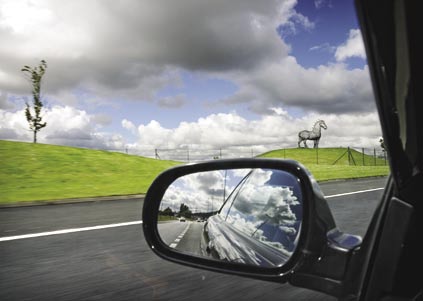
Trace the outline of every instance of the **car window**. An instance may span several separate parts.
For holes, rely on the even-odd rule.
[[[339,230],[364,236],[389,174],[387,154],[374,101],[368,65],[352,0],[163,0],[85,1],[53,1],[0,0],[0,300],[121,299],[297,299],[297,292],[283,296],[280,285],[178,267],[154,256],[141,233],[141,214],[144,197],[155,177],[168,168],[207,160],[266,157],[299,161],[309,169],[324,192]],[[219,215],[229,228],[277,247],[279,242],[288,253],[294,250],[304,215],[301,209],[303,198],[294,178],[277,171],[257,170],[225,191],[223,172],[214,180],[218,189],[210,189],[209,179],[196,179],[194,190],[186,190],[183,197],[175,184],[172,192],[182,198],[175,206],[164,202],[160,224],[171,246],[186,247],[186,240],[196,236],[207,219],[220,208]],[[275,191],[284,197],[278,216],[270,209],[269,201]],[[422,145],[422,126],[409,142]],[[411,159],[421,162],[422,154],[410,147]],[[309,300],[316,296],[305,293],[298,298]],[[249,185],[263,188],[252,193]],[[196,202],[187,202],[187,191]],[[417,118],[409,120],[408,132]],[[189,244],[189,249],[198,248],[198,243]],[[210,192],[206,199],[200,192]],[[247,206],[246,200],[256,199]]]

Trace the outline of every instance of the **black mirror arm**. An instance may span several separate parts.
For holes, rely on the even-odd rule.
[[[337,228],[331,212],[326,200],[317,185],[313,185],[314,195],[314,208],[311,208],[312,216],[308,236],[309,240],[304,249],[302,264],[293,273],[289,282],[293,285],[323,292],[327,294],[341,298],[349,295],[353,289],[351,285],[348,285],[350,276],[348,271],[350,271],[349,267],[354,260],[359,249],[362,241],[361,237],[344,233]]]

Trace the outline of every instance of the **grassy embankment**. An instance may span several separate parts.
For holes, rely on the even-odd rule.
[[[318,181],[323,181],[337,179],[350,179],[377,176],[385,176],[389,174],[389,167],[383,158],[374,158],[374,156],[364,155],[362,153],[352,149],[350,151],[351,156],[348,156],[347,148],[323,148],[318,150],[301,148],[291,148],[293,149],[277,150],[262,154],[258,157],[271,158],[275,158],[292,159],[298,161],[307,167]]]
[[[21,201],[48,200],[70,198],[98,196],[121,195],[145,193],[153,180],[163,170],[181,163],[151,159],[119,153],[78,148],[39,144],[4,141],[0,141],[0,204]]]
[[[121,195],[145,193],[153,180],[160,172],[172,166],[180,164],[179,162],[158,160],[118,153],[60,146],[4,141],[0,141],[0,204],[22,201],[50,200],[59,199],[98,196]],[[333,179],[339,179],[386,175],[390,172],[383,159],[376,159],[377,166],[369,166],[375,162],[372,156],[365,156],[365,166],[348,166],[348,156],[344,156],[336,165],[331,165],[347,150],[340,148],[335,149],[319,149],[319,164],[316,164],[316,149],[290,149],[274,151],[261,155],[261,157],[288,158],[296,160],[304,164],[313,174],[318,181]],[[357,164],[362,164],[362,157],[359,152],[351,151]]]

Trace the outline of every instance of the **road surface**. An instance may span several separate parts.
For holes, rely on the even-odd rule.
[[[0,300],[191,300],[195,299],[208,300],[224,299],[229,300],[336,300],[327,295],[285,284],[272,283],[189,268],[162,260],[152,253],[145,243],[140,224],[142,201],[136,199],[121,201],[0,209]],[[386,178],[326,183],[321,185],[340,229],[355,234],[364,235],[375,207],[382,193]],[[178,230],[172,236],[165,238],[171,243],[180,235]],[[180,222],[182,230],[188,223]],[[182,238],[179,243],[181,248],[184,242]],[[356,191],[360,193],[345,194]]]

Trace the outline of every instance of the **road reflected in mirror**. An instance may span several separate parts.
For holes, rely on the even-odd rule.
[[[285,171],[269,169],[231,169],[194,173],[179,178],[168,187],[161,202],[158,219],[158,230],[163,241],[172,248],[181,252],[217,260],[270,268],[283,265],[292,255],[296,248],[300,232],[302,220],[302,192],[298,179],[293,175]]]

